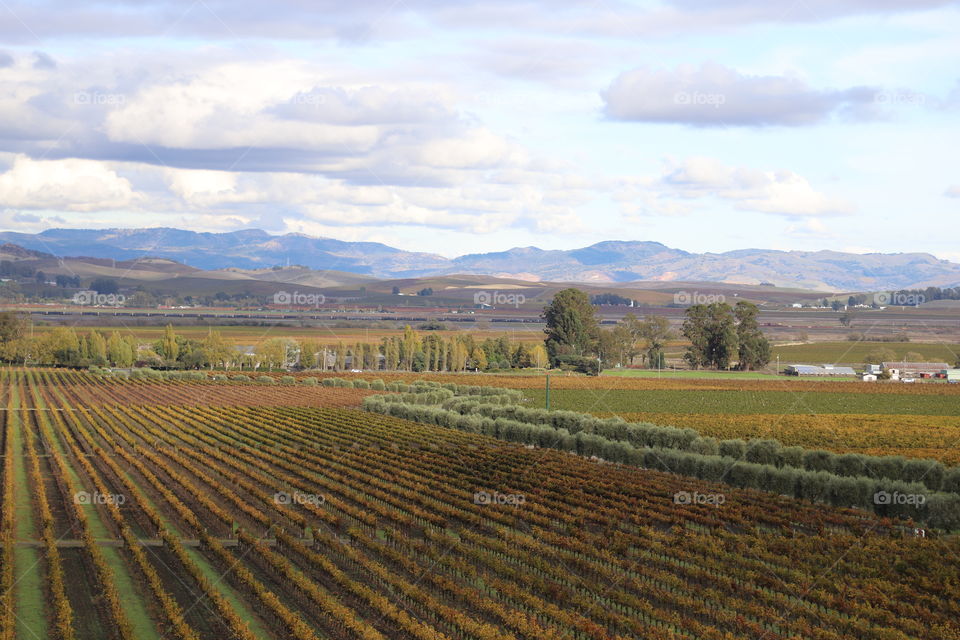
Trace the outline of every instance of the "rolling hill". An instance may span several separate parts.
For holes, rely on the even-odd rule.
[[[325,287],[331,283],[315,272],[339,273],[334,279],[342,284],[347,274],[383,279],[469,274],[521,280],[604,284],[643,281],[649,283],[713,282],[743,285],[767,285],[823,291],[872,291],[960,285],[960,265],[923,253],[859,254],[830,251],[789,251],[749,249],[719,253],[692,253],[650,241],[609,241],[574,250],[546,250],[535,247],[515,248],[500,252],[469,254],[452,259],[433,254],[407,251],[372,242],[350,242],[291,233],[277,236],[255,229],[223,233],[201,233],[174,228],[90,230],[52,229],[36,234],[0,232],[0,241],[14,244],[28,252],[42,252],[48,256],[89,255],[100,260],[129,262],[144,270],[158,269],[162,259],[179,262],[181,267],[230,274],[247,274],[280,265],[302,265],[299,276]],[[152,266],[143,260],[148,256],[154,261]]]

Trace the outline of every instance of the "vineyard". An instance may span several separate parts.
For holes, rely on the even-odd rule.
[[[0,376],[4,460],[3,467],[0,638],[220,639],[455,640],[659,638],[664,639],[960,639],[960,546],[953,536],[916,537],[909,526],[855,509],[834,507],[657,471],[644,470],[353,409],[371,390],[338,387],[174,381],[134,381],[49,370],[5,370]]]
[[[705,435],[720,438],[775,438],[784,444],[806,447],[820,447],[839,453],[861,453],[871,455],[900,455],[910,458],[933,458],[950,465],[960,465],[960,418],[952,416],[877,414],[744,414],[656,412],[608,412],[598,411],[597,415],[604,417],[616,415],[632,422],[646,422],[692,428]]]

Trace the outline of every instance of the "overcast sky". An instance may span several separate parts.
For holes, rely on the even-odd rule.
[[[960,125],[960,5],[936,0],[741,0],[642,2],[551,0],[226,1],[2,0],[0,4],[0,229],[32,232],[51,227],[88,228],[170,226],[209,232],[251,228],[371,241],[449,256],[514,247],[575,248],[603,240],[654,240],[685,250],[718,252],[746,248],[899,252],[920,250],[960,262]]]

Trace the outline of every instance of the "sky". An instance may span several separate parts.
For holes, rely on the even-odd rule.
[[[450,257],[522,246],[567,250],[606,240],[654,240],[686,251],[719,252],[750,248],[868,252],[925,252],[960,263],[960,170],[955,151],[960,147],[960,3],[938,0],[670,0],[663,2],[496,0],[273,0],[269,3],[219,0],[0,0],[0,230],[36,232],[49,228],[175,227],[207,232],[259,228],[275,234],[294,232],[354,241],[371,241]]]

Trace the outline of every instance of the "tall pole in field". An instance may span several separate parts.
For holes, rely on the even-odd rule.
[[[545,399],[545,406],[546,410],[550,410],[550,373],[546,374]]]

